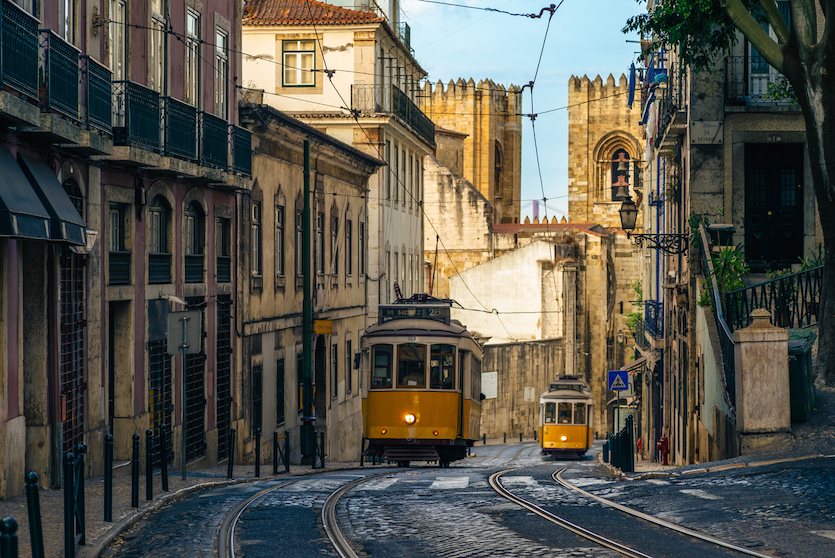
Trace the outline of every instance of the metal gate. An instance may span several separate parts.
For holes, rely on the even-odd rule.
[[[150,415],[150,428],[158,438],[162,424],[166,424],[167,432],[171,433],[173,408],[172,393],[172,357],[167,354],[167,341],[163,339],[148,342],[149,368],[148,406]],[[168,465],[173,462],[173,436],[168,435],[166,439],[165,453]],[[155,451],[153,465],[154,469],[161,468],[161,457],[158,451]]]
[[[79,444],[83,443],[85,416],[85,398],[87,386],[85,380],[85,336],[86,326],[84,296],[84,258],[76,254],[65,246],[59,249],[60,273],[60,415],[63,424],[62,453],[72,451]]]
[[[204,456],[206,451],[204,414],[206,401],[204,394],[205,363],[206,359],[205,348],[198,354],[186,354],[185,376],[186,422],[185,426],[186,444],[186,462]],[[200,308],[204,301],[203,297],[189,297],[186,301],[189,308]],[[200,329],[205,332],[205,323]]]
[[[229,457],[229,439],[231,423],[231,357],[232,353],[231,338],[231,295],[218,295],[217,300],[217,341],[216,345],[217,363],[216,382],[217,411],[218,461]]]

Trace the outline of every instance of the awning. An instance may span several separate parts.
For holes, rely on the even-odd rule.
[[[0,146],[0,236],[48,240],[50,236],[49,227],[50,216],[43,204],[12,154],[7,148]]]
[[[63,187],[51,169],[45,164],[18,153],[18,159],[21,167],[50,216],[50,236],[51,240],[82,246],[86,245],[86,224],[79,214]]]
[[[630,362],[625,365],[624,370],[628,371],[632,371],[644,365],[646,361],[646,357],[643,356],[631,362]]]

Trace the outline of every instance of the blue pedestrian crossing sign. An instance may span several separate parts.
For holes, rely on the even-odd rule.
[[[609,371],[608,382],[609,380],[609,389],[612,391],[624,391],[628,389],[628,372],[624,370],[625,371]]]

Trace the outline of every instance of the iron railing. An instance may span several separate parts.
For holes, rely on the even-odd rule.
[[[408,96],[395,86],[390,85],[357,84],[351,86],[351,108],[362,113],[382,113],[393,114],[434,147],[435,141],[435,125],[411,100]]]
[[[659,339],[663,338],[664,324],[664,313],[663,302],[648,300],[644,302],[644,318],[647,332],[655,339]]]
[[[86,100],[86,123],[88,127],[96,128],[108,134],[112,134],[112,121],[113,117],[112,106],[113,99],[111,82],[112,72],[89,56],[85,55],[80,57],[83,92],[83,96]]]
[[[41,30],[41,72],[44,89],[41,102],[44,109],[61,113],[74,120],[79,120],[79,49],[65,41],[52,30]]]
[[[198,156],[197,127],[197,109],[189,104],[171,97],[163,97],[162,102],[162,108],[165,142],[164,155],[171,156],[191,161],[196,161]]]
[[[226,121],[210,113],[204,112],[200,112],[200,119],[201,143],[201,165],[226,170],[228,167],[228,134]]]
[[[231,257],[227,256],[217,256],[216,267],[216,281],[219,283],[226,283],[231,282]]]
[[[109,285],[125,285],[130,284],[131,274],[131,259],[132,253],[129,251],[112,251],[108,253],[109,267]]]
[[[721,297],[717,280],[713,272],[713,262],[709,255],[709,248],[708,237],[703,222],[699,227],[701,242],[701,253],[703,273],[709,281],[709,288],[711,307],[720,344],[720,350],[722,358],[722,368],[720,372],[723,376],[730,403],[735,409],[736,405],[735,392],[735,349],[731,330],[726,322],[721,303]]]
[[[249,130],[237,126],[229,125],[232,143],[233,167],[234,172],[249,176],[252,174],[252,162],[251,133]]]
[[[184,278],[186,283],[202,283],[204,275],[204,254],[187,254],[185,257],[185,271]]]
[[[645,334],[646,330],[646,326],[644,320],[640,318],[638,318],[635,323],[633,334],[636,344],[643,349],[647,351],[651,351],[652,347],[650,343],[647,339]]]
[[[38,99],[38,50],[39,21],[9,0],[4,0],[0,6],[2,10],[2,70],[2,84],[10,87],[34,99]]]
[[[657,88],[656,93],[656,97],[659,102],[659,119],[658,130],[660,132],[656,138],[656,148],[660,145],[664,138],[667,129],[677,112],[684,110],[686,86],[686,77],[675,70],[674,65],[671,63],[666,69],[667,80],[665,89]]]
[[[160,97],[156,91],[131,81],[113,81],[114,110],[113,125],[114,143],[118,145],[136,145],[156,152],[160,151],[161,143],[160,138],[161,134]]]
[[[171,269],[172,255],[169,253],[150,253],[149,258],[148,269],[149,283],[154,284],[166,284],[171,283]]]
[[[774,106],[779,105],[790,106],[795,103],[790,98],[771,98],[769,91],[769,85],[778,86],[787,79],[758,56],[730,56],[726,58],[725,75],[725,103],[729,105],[743,106],[750,105],[763,105]]]
[[[754,309],[763,308],[771,313],[772,322],[776,327],[791,328],[802,328],[815,325],[819,318],[819,308],[824,268],[820,266],[781,277],[759,284],[730,292],[725,295],[725,310],[729,327],[733,331],[748,326],[751,321],[750,314]]]

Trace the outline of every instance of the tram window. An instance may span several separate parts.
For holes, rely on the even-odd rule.
[[[561,424],[570,424],[572,420],[572,404],[567,402],[559,402],[558,405],[558,422]]]
[[[574,424],[583,425],[585,424],[586,412],[586,403],[575,403],[574,408]]]
[[[459,364],[458,366],[459,370],[457,388],[459,390],[463,390],[463,383],[466,376],[467,357],[468,353],[467,351],[459,351]]]
[[[441,344],[431,345],[430,374],[430,387],[433,389],[454,389],[455,383],[454,384],[455,369],[454,365],[455,347],[452,345]]]
[[[481,387],[481,361],[477,358],[473,356],[472,360],[471,394],[471,398],[476,401],[480,401]]]
[[[555,403],[545,403],[545,422],[551,424],[555,423],[555,419],[556,405]]]
[[[426,356],[426,345],[413,344],[398,345],[398,387],[426,388],[425,368]]]
[[[371,384],[370,388],[390,388],[392,385],[392,345],[378,345],[374,347],[373,366]]]

